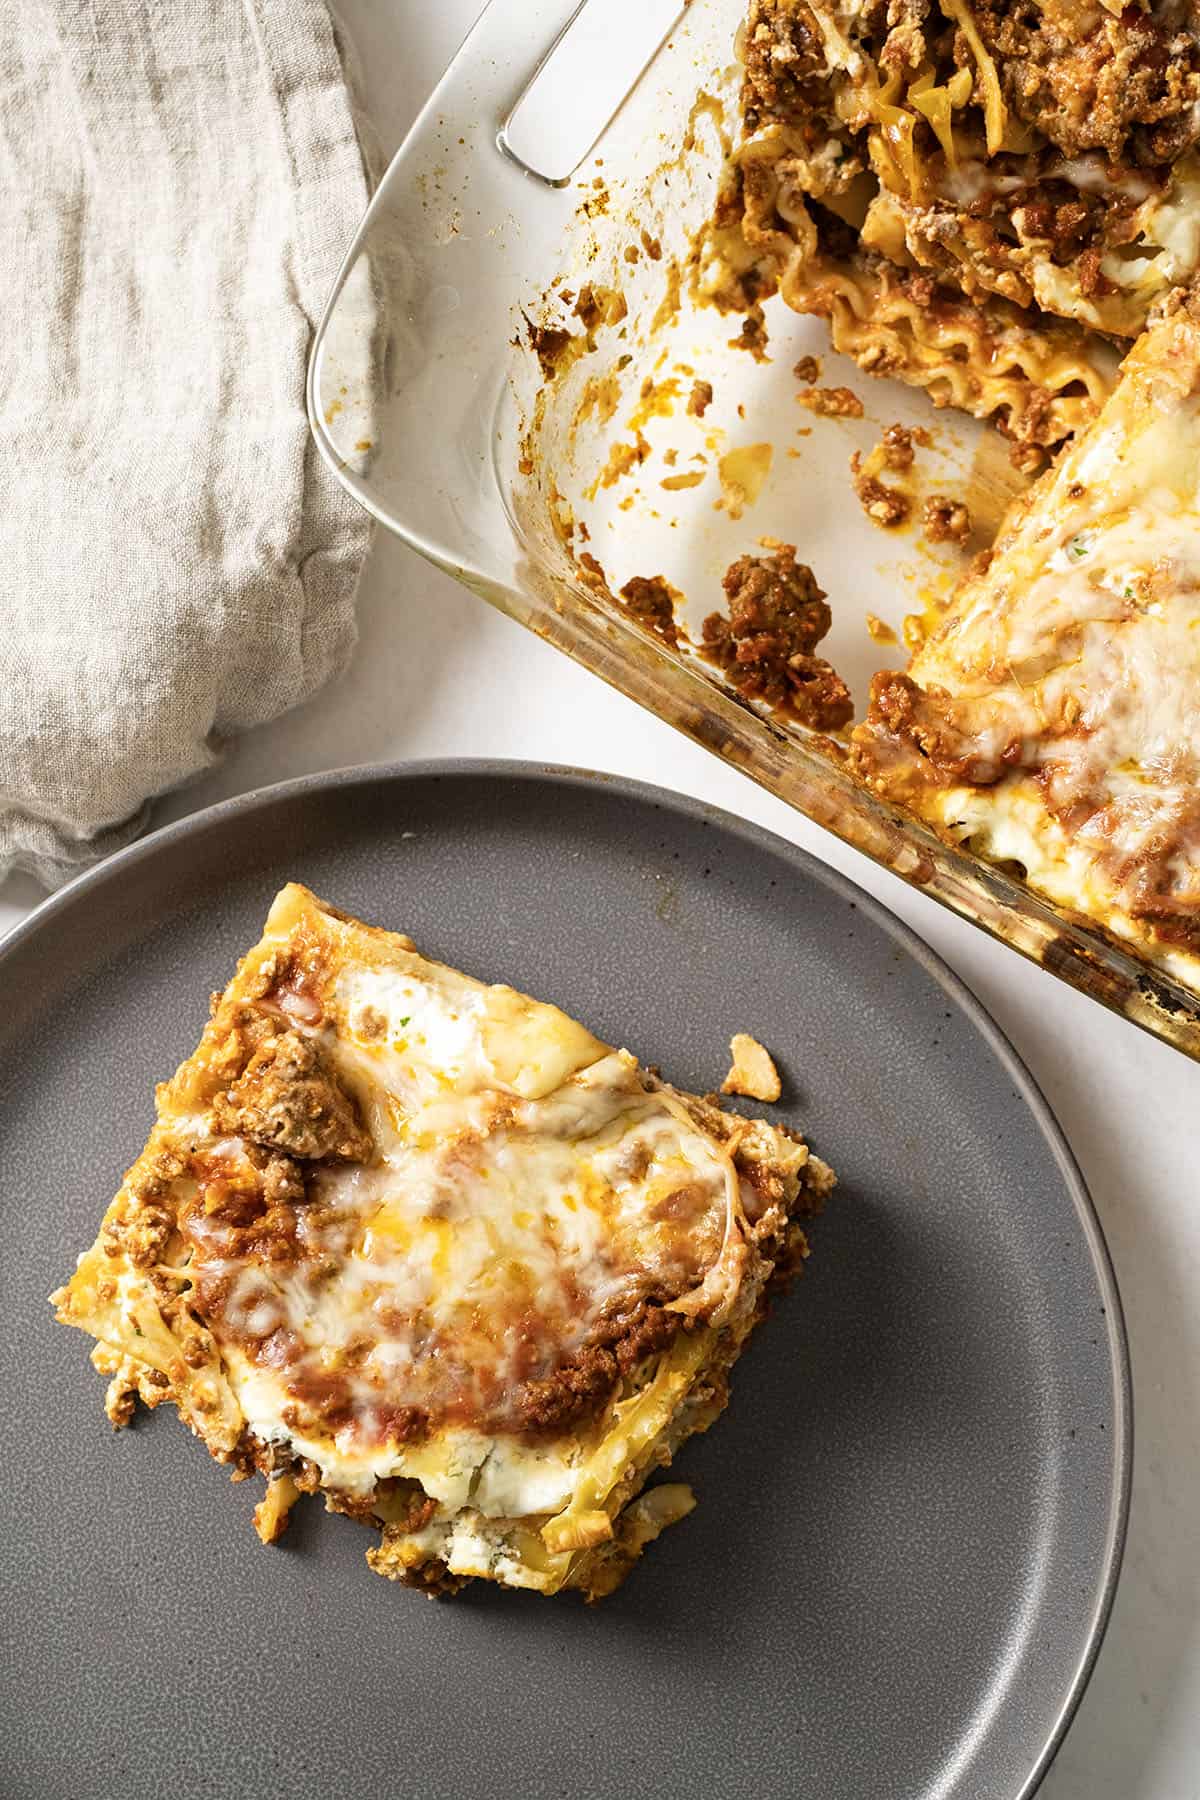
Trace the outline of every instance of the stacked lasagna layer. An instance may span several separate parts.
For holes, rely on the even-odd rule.
[[[872,371],[926,387],[936,402],[994,417],[1032,459],[1090,421],[1111,387],[1118,356],[1145,324],[1154,304],[1200,269],[1200,15],[1176,0],[846,0],[753,0],[739,46],[744,68],[742,140],[729,166],[701,280],[711,296],[727,306],[753,306],[778,289],[796,310],[828,316],[835,345]]]
[[[853,756],[866,781],[952,837],[995,861],[1007,862],[1052,901],[1097,920],[1194,983],[1200,968],[1200,300],[1179,298],[1137,342],[1100,417],[1014,507],[986,563],[967,575],[939,627],[912,659],[907,672],[876,676],[866,719],[854,733]]]
[[[56,1297],[60,1317],[97,1337],[93,1359],[110,1377],[108,1413],[123,1424],[135,1401],[170,1401],[217,1459],[273,1478],[257,1519],[263,1537],[278,1535],[297,1492],[320,1490],[329,1505],[382,1529],[370,1562],[380,1573],[434,1592],[476,1576],[548,1593],[575,1586],[594,1598],[616,1586],[645,1544],[692,1505],[686,1488],[643,1484],[687,1436],[708,1426],[726,1403],[726,1373],[764,1309],[768,1283],[795,1271],[807,1250],[797,1217],[819,1205],[833,1177],[796,1137],[672,1089],[556,1009],[424,959],[407,938],[361,925],[291,885],[275,901],[261,942],[243,959],[195,1053],[158,1092],[158,1121],[70,1282]]]

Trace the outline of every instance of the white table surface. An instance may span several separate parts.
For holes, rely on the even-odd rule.
[[[1122,1581],[1097,1671],[1043,1793],[1047,1800],[1199,1800],[1200,1778],[1200,1216],[1196,1175],[1200,1149],[1200,1070],[1030,966],[872,865],[422,563],[402,546],[380,534],[363,577],[358,651],[348,674],[306,707],[241,741],[210,776],[161,804],[160,823],[233,794],[296,774],[360,762],[447,756],[496,756],[558,761],[644,777],[717,804],[800,843],[874,893],[913,926],[969,984],[1007,1032],[1049,1099],[1083,1168],[1111,1247],[1124,1300],[1134,1367],[1136,1452],[1133,1507]],[[478,12],[478,0],[340,0],[341,15],[363,61],[366,110],[390,153]],[[0,890],[0,931],[14,924],[40,897],[33,883],[17,877]]]

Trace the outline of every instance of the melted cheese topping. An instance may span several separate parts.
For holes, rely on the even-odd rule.
[[[105,1410],[122,1424],[134,1388],[149,1406],[168,1398],[218,1459],[274,1474],[255,1526],[265,1541],[278,1535],[295,1492],[320,1485],[331,1503],[381,1525],[384,1539],[368,1558],[381,1574],[427,1586],[475,1574],[550,1594],[569,1584],[596,1598],[612,1590],[647,1543],[694,1504],[688,1490],[670,1485],[639,1494],[648,1474],[723,1409],[726,1370],[760,1315],[759,1298],[801,1187],[814,1202],[833,1186],[833,1174],[798,1142],[758,1120],[736,1121],[659,1083],[556,1009],[422,959],[408,939],[354,922],[292,883],[276,897],[262,940],[241,961],[194,1053],[156,1093],[158,1120],[67,1286],[52,1297],[60,1319],[98,1338],[97,1366],[112,1376]]]
[[[1180,312],[1153,329],[1131,354],[1118,387],[1093,430],[1070,451],[1018,512],[984,575],[966,582],[947,619],[913,660],[909,672],[947,724],[955,758],[973,767],[973,786],[949,783],[919,802],[928,815],[990,856],[1020,860],[1033,884],[1057,900],[1100,913],[1120,931],[1130,916],[1200,918],[1200,392],[1200,327]]]
[[[580,1357],[602,1321],[626,1318],[644,1301],[714,1318],[737,1292],[745,1251],[741,1188],[726,1150],[695,1124],[673,1093],[650,1086],[629,1054],[610,1050],[558,1011],[407,954],[389,965],[344,963],[325,994],[323,1023],[306,1028],[370,1128],[376,1153],[369,1164],[322,1164],[308,1175],[305,1198],[250,1233],[219,1196],[257,1178],[238,1140],[198,1142],[221,1203],[210,1206],[203,1191],[182,1217],[194,1290],[249,1426],[265,1442],[285,1443],[317,1464],[328,1484],[365,1494],[381,1476],[413,1476],[442,1507],[498,1516],[553,1511],[566,1504],[589,1453],[589,1429],[562,1434],[549,1444],[521,1437],[532,1420],[521,1397]]]
[[[1132,335],[1143,327],[1152,304],[1174,286],[1186,284],[1200,268],[1200,160],[1191,152],[1177,165],[1165,194],[1144,197],[1129,221],[1129,242],[1104,254],[1100,271],[1116,291],[1097,299],[1083,294],[1076,269],[1059,266],[1042,257],[1034,260],[1027,272],[1036,300],[1046,309],[1097,328]],[[1052,173],[1087,190],[1098,191],[1077,164],[1056,166]],[[1110,191],[1138,197],[1138,176],[1129,173],[1118,183],[1112,183]]]

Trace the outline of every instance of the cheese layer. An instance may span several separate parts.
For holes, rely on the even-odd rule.
[[[875,781],[987,855],[1019,859],[1033,885],[1127,933],[1138,918],[1180,950],[1200,952],[1200,407],[1200,324],[1183,308],[1151,329],[1128,356],[1118,387],[1094,426],[1016,508],[985,571],[965,581],[940,626],[913,659],[906,678],[879,678],[866,725],[856,735],[860,764]]]
[[[725,1148],[696,1123],[674,1092],[647,1080],[631,1055],[609,1049],[560,1012],[427,961],[405,947],[388,958],[327,955],[302,1001],[278,986],[255,1009],[268,1018],[282,1003],[288,1033],[313,1047],[324,1078],[350,1097],[373,1145],[365,1160],[323,1159],[302,1169],[303,1191],[267,1201],[262,1149],[187,1110],[188,1194],[179,1212],[183,1267],[250,1429],[266,1443],[287,1443],[317,1464],[328,1483],[364,1493],[382,1476],[411,1475],[445,1506],[470,1502],[483,1512],[544,1511],[559,1505],[587,1445],[588,1426],[553,1429],[564,1381],[589,1380],[589,1360],[655,1310],[661,1348],[678,1331],[681,1312],[712,1319],[735,1298],[745,1249],[742,1183]]]

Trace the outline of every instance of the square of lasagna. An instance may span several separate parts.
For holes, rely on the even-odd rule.
[[[1168,302],[1125,359],[1119,383],[1098,418],[1012,508],[988,557],[969,569],[940,622],[903,671],[875,676],[867,716],[853,734],[852,759],[867,784],[916,813],[946,838],[1016,870],[1036,890],[1063,908],[1085,915],[1195,986],[1200,968],[1200,294],[1180,294]]]
[[[277,1537],[301,1491],[382,1531],[367,1559],[378,1573],[435,1594],[477,1577],[546,1593],[574,1587],[593,1600],[615,1589],[646,1544],[693,1505],[687,1488],[645,1481],[724,1408],[728,1371],[777,1286],[808,1254],[800,1217],[818,1208],[834,1177],[795,1135],[676,1090],[552,1006],[424,959],[406,936],[363,925],[291,884],[276,897],[261,942],[244,957],[193,1054],[157,1092],[157,1122],[69,1283],[53,1297],[60,1319],[93,1334],[113,1424],[168,1399],[217,1460],[270,1479],[255,1522],[264,1541]]]

